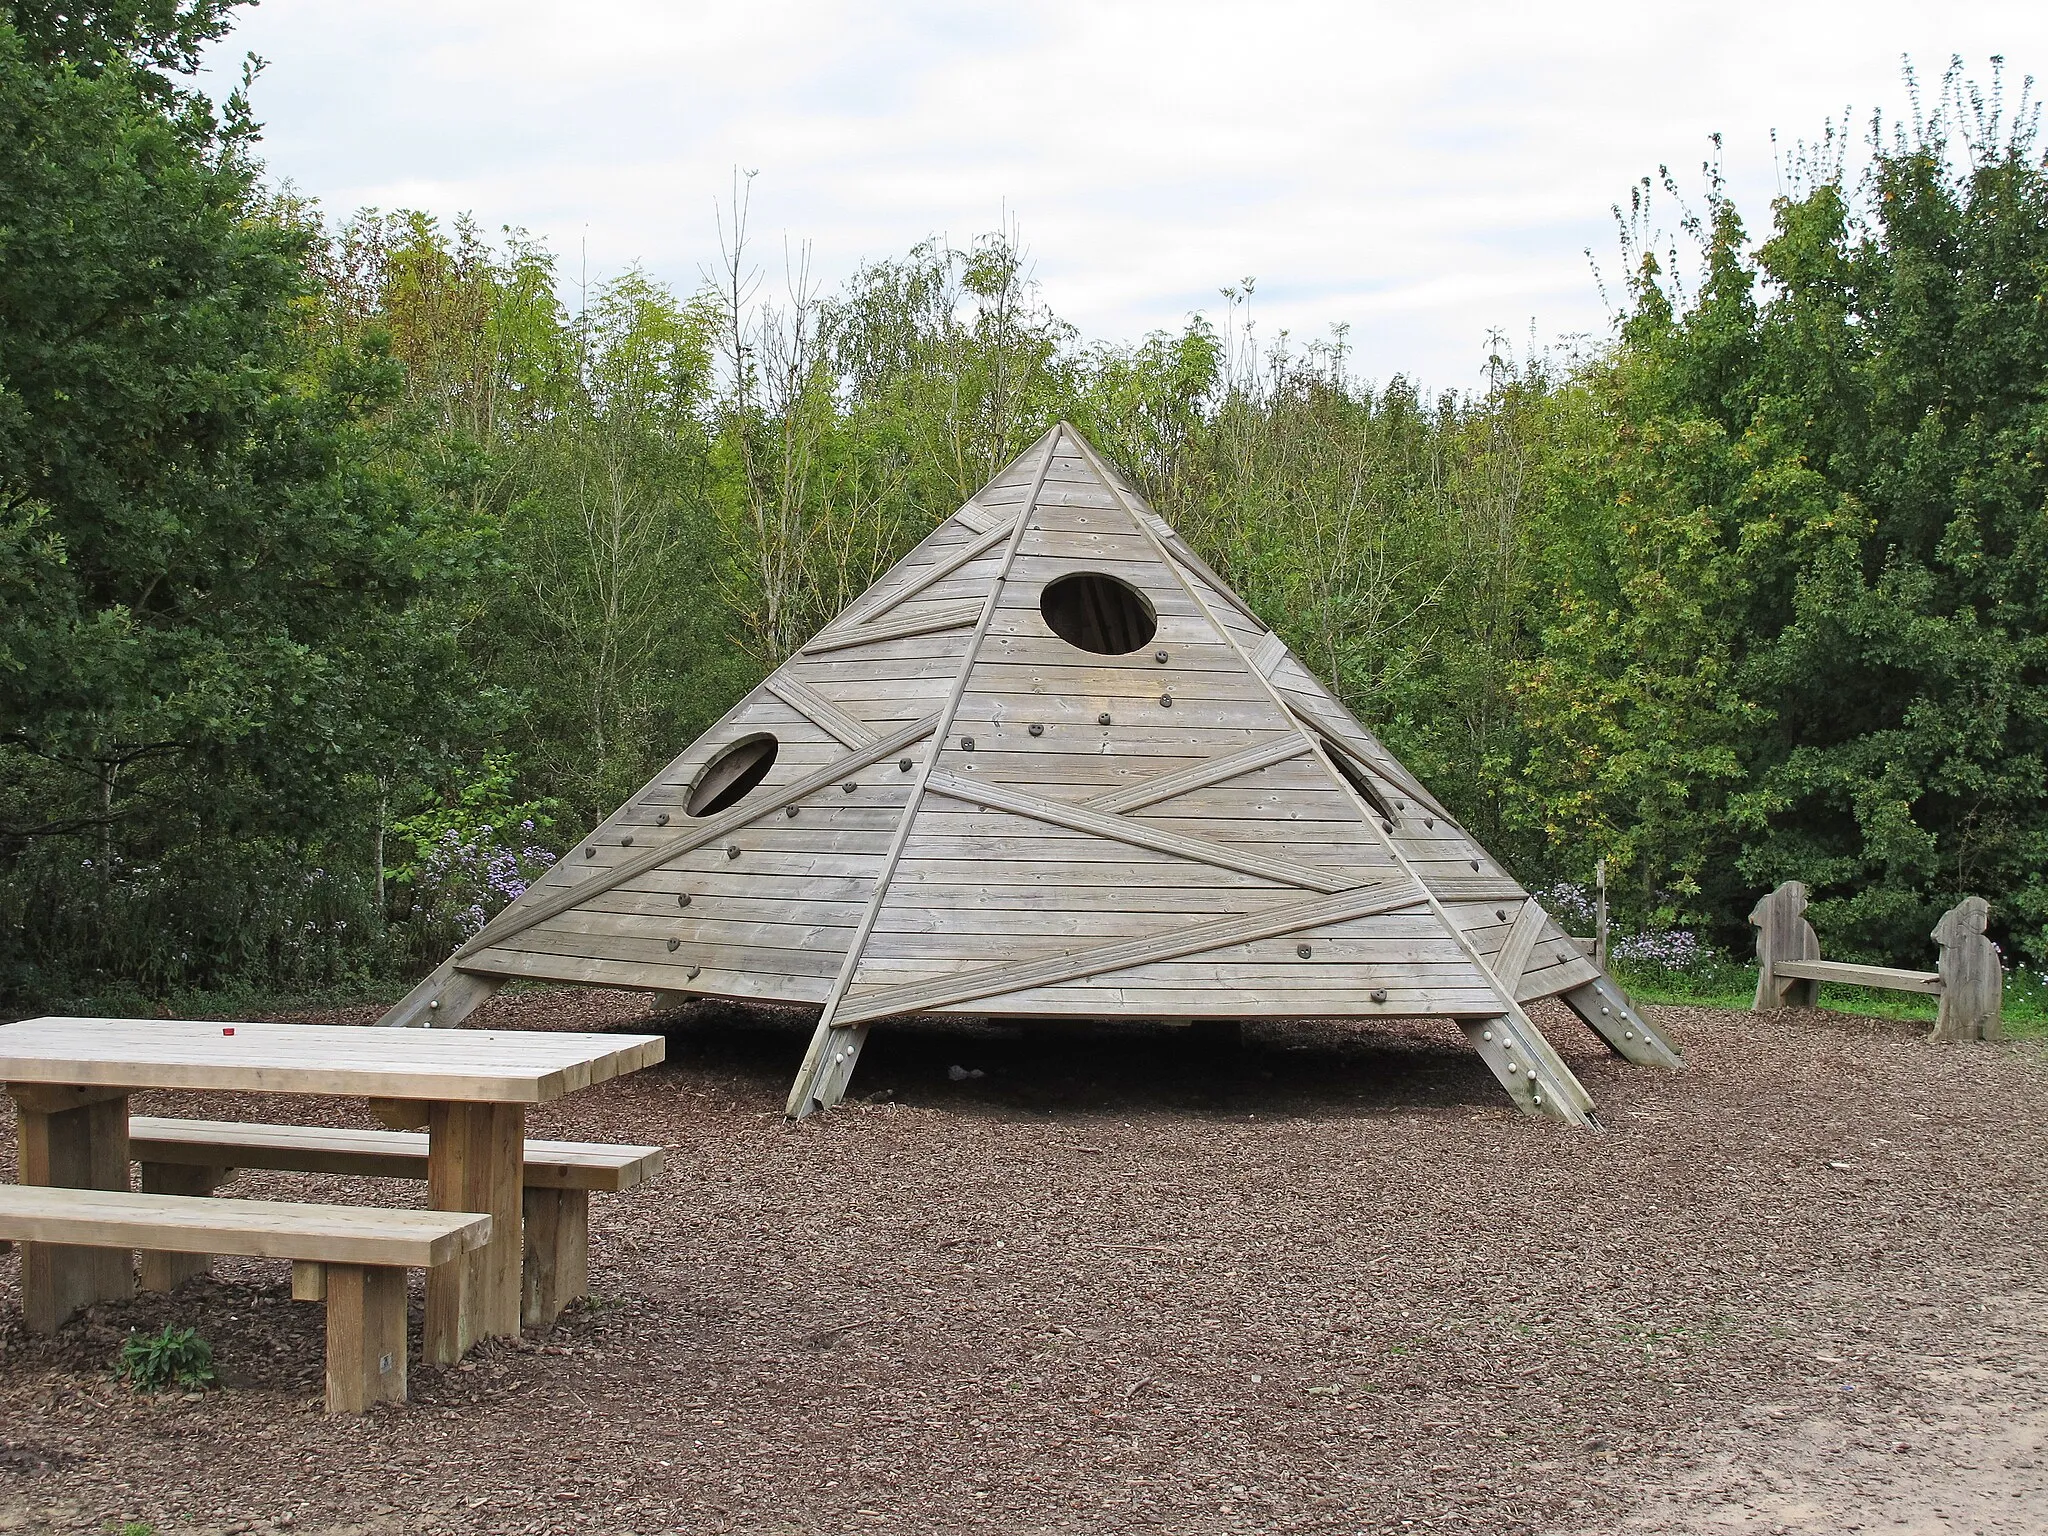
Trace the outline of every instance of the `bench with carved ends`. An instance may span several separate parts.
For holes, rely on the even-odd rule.
[[[62,1247],[214,1253],[293,1260],[295,1296],[323,1298],[327,1307],[326,1406],[330,1413],[362,1412],[377,1401],[403,1401],[406,1395],[406,1269],[436,1269],[488,1243],[492,1224],[489,1215],[425,1210],[394,1210],[26,1185],[0,1185],[0,1237],[35,1245],[31,1253]]]
[[[1758,984],[1753,1010],[1813,1005],[1818,983],[1834,983],[1903,991],[1938,998],[1937,1019],[1930,1038],[1937,1041],[1997,1040],[2002,1034],[2003,969],[1999,948],[1986,934],[1990,908],[1984,898],[1970,895],[1943,915],[1930,934],[1940,947],[1937,971],[1925,972],[1823,960],[1817,935],[1804,916],[1810,893],[1802,883],[1790,880],[1759,901],[1748,919],[1757,930]]]
[[[211,1194],[239,1168],[425,1180],[429,1171],[428,1136],[409,1132],[259,1124],[133,1116],[129,1128],[129,1156],[140,1165],[143,1190],[191,1196]],[[628,1191],[656,1177],[664,1161],[662,1148],[529,1139],[524,1144],[522,1211],[524,1234],[520,1323],[527,1327],[549,1325],[570,1302],[588,1294],[588,1193]],[[209,1266],[205,1252],[143,1252],[140,1279],[144,1290],[167,1290]]]

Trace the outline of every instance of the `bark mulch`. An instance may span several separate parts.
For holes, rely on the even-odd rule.
[[[531,1133],[665,1144],[670,1170],[653,1188],[593,1201],[593,1297],[548,1334],[483,1347],[455,1370],[413,1369],[411,1402],[347,1421],[318,1413],[322,1309],[290,1303],[285,1265],[229,1259],[176,1295],[99,1309],[49,1340],[21,1331],[16,1258],[0,1259],[0,1530],[211,1532],[1543,1532],[2043,1528],[2040,1428],[2048,1425],[2048,1336],[2040,1326],[2048,1218],[2048,1067],[2039,1044],[1931,1047],[1913,1026],[1801,1010],[1770,1016],[1660,1008],[1691,1066],[1673,1075],[1614,1062],[1561,1010],[1538,1015],[1602,1104],[1605,1135],[1522,1120],[1448,1025],[1261,1027],[1239,1048],[1167,1034],[885,1027],[872,1036],[855,1085],[868,1099],[790,1130],[779,1106],[804,1037],[802,1022],[706,1010],[657,1016],[633,994],[538,989],[501,996],[475,1022],[485,1027],[661,1030],[667,1064],[534,1113]],[[108,1365],[130,1329],[190,1323],[212,1342],[226,1390],[150,1400],[113,1381]],[[137,1111],[369,1124],[346,1102],[138,1097]],[[240,1180],[240,1194],[418,1204],[418,1186],[266,1174]],[[1886,1499],[1942,1480],[1991,1490],[1955,1524],[1891,1516]],[[1973,1435],[2003,1429],[1998,1469],[1970,1473]]]

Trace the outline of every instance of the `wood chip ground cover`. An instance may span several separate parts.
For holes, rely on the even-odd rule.
[[[485,1347],[456,1370],[413,1368],[412,1402],[346,1421],[318,1414],[321,1309],[291,1303],[285,1265],[231,1259],[178,1294],[99,1310],[48,1340],[20,1329],[17,1258],[0,1259],[0,1531],[100,1531],[134,1519],[164,1532],[1522,1532],[2031,1531],[2046,1527],[2048,1073],[2039,1044],[1931,1047],[1900,1022],[1660,1008],[1692,1066],[1669,1076],[1612,1061],[1561,1011],[1539,1018],[1601,1102],[1606,1135],[1523,1121],[1447,1026],[1262,1027],[1240,1048],[1167,1034],[880,1028],[856,1086],[875,1100],[786,1129],[779,1112],[802,1021],[666,1013],[629,994],[536,989],[502,996],[474,1021],[484,1027],[665,1030],[669,1063],[535,1113],[533,1133],[666,1144],[670,1170],[653,1188],[593,1199],[593,1298],[550,1333]],[[114,1383],[107,1368],[128,1329],[190,1323],[213,1343],[225,1391],[148,1400]],[[369,1124],[347,1103],[149,1094],[136,1111]],[[417,1185],[251,1174],[236,1194],[415,1204]]]

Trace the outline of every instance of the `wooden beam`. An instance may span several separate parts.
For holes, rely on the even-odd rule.
[[[804,798],[934,733],[938,718],[926,716],[778,790],[754,797],[720,816],[705,819],[694,831],[649,846],[597,878],[558,888],[530,906],[518,901],[505,909],[457,952],[450,964],[494,946],[605,891],[611,890],[696,848],[717,841],[788,804]]]
[[[1850,963],[1815,960],[1774,960],[1773,971],[1778,977],[1818,982],[1937,994],[1944,991],[1941,974]]]
[[[1288,648],[1276,632],[1268,631],[1251,653],[1250,658],[1252,664],[1262,677],[1270,678],[1288,654]]]
[[[1536,942],[1546,921],[1547,916],[1536,900],[1526,899],[1516,915],[1502,949],[1494,958],[1489,968],[1506,995],[1514,998]]]
[[[977,533],[986,533],[1006,520],[999,514],[970,500],[955,513],[954,519]]]
[[[828,700],[794,676],[777,673],[764,682],[765,690],[835,738],[843,746],[858,749],[872,745],[878,737],[867,725]]]
[[[1085,802],[1087,808],[1108,814],[1124,814],[1306,754],[1311,747],[1293,732],[1260,745],[1176,772],[1159,776],[1098,795]]]
[[[822,634],[803,647],[801,654],[816,655],[898,639],[962,628],[975,624],[982,613],[986,599],[942,605],[924,614],[882,623],[872,623]]]
[[[381,1027],[455,1027],[467,1019],[503,986],[506,978],[465,973],[457,969],[457,956],[448,957],[376,1022]]]
[[[1469,1042],[1521,1110],[1532,1117],[1548,1117],[1579,1126],[1595,1126],[1590,1098],[1527,1018],[1503,1017],[1459,1021]]]
[[[965,545],[920,571],[902,585],[878,594],[867,594],[850,605],[837,622],[857,626],[866,624],[955,573],[1003,542],[1013,529],[1017,514],[1005,516],[974,508],[993,521],[970,523],[964,508],[958,519],[976,530],[978,536]]]
[[[1605,973],[1560,995],[1567,1005],[1617,1054],[1632,1062],[1678,1070],[1685,1064],[1674,1042],[1640,1015],[1621,990]]]
[[[1101,975],[1148,963],[1185,958],[1208,951],[1424,904],[1427,896],[1415,882],[1403,881],[1354,889],[1338,896],[1306,901],[1137,939],[1019,964],[997,966],[887,989],[849,1000],[838,1016],[846,1022],[865,1022]]]
[[[848,947],[825,999],[821,1015],[786,1102],[787,1118],[798,1119],[836,1104],[843,1095],[866,1036],[866,1026],[839,1024],[837,1015],[886,896],[932,774],[938,753],[933,751],[920,764],[859,925]],[[1023,504],[1009,526],[1003,552],[932,733],[942,743],[960,706],[981,646],[998,608],[1003,588],[1065,431],[1064,423],[1051,428],[1043,438],[1044,450]]]
[[[1172,832],[1079,806],[1050,800],[1000,786],[977,783],[963,776],[938,769],[928,776],[931,790],[947,797],[1217,867],[1260,877],[1285,885],[1332,894],[1357,887],[1361,882],[1350,873],[1305,865],[1229,845]]]

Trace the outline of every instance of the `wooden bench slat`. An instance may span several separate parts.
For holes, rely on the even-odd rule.
[[[130,1157],[134,1162],[249,1168],[359,1176],[423,1179],[427,1176],[428,1137],[421,1133],[395,1131],[226,1122],[132,1115],[129,1125]],[[664,1158],[663,1148],[535,1139],[525,1141],[525,1186],[619,1192],[637,1187],[659,1174]]]
[[[1775,962],[1772,969],[1778,975],[1797,979],[1898,990],[1920,991],[1938,993],[1944,988],[1939,974],[1824,960],[1786,960]]]
[[[0,1185],[0,1235],[14,1240],[79,1246],[230,1254],[360,1266],[434,1268],[489,1242],[492,1218],[482,1214],[403,1209],[383,1209],[21,1185]]]

